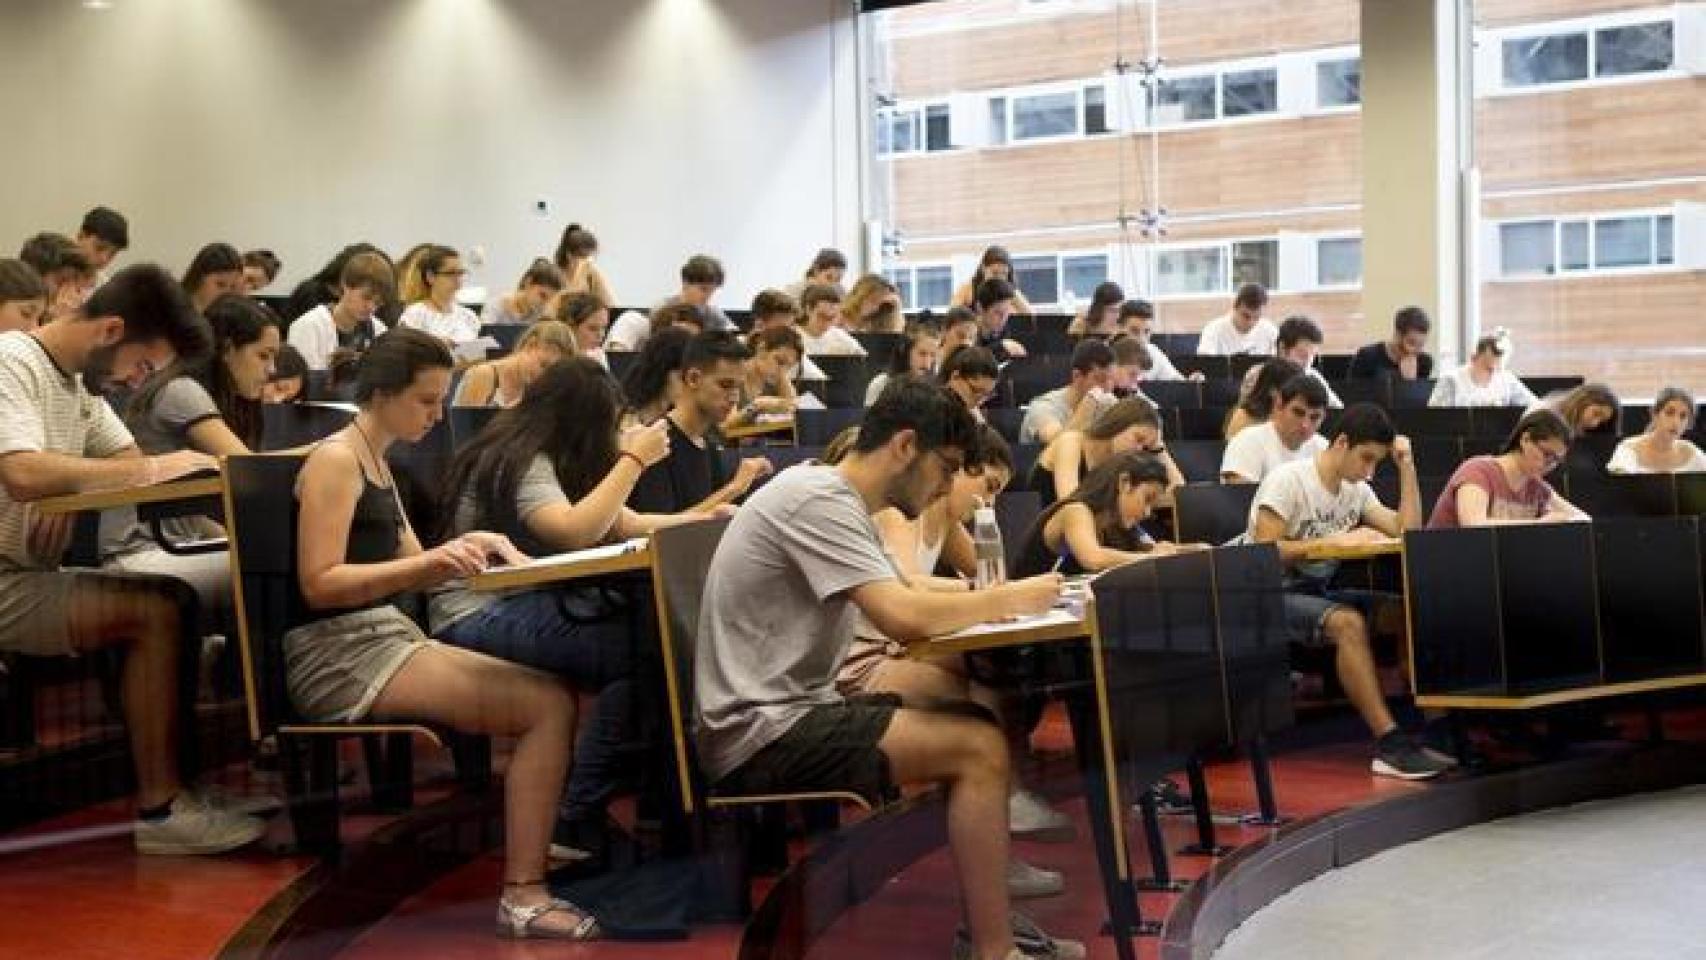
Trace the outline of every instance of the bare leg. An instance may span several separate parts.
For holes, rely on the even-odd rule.
[[[121,683],[123,707],[138,783],[138,803],[145,808],[168,803],[182,788],[175,748],[179,737],[180,697],[178,665],[183,609],[194,610],[193,595],[182,583],[159,577],[107,577],[79,574],[71,596],[70,634],[73,648],[81,653],[118,645],[126,646]]]
[[[510,901],[525,906],[547,900],[543,881],[556,806],[569,763],[574,725],[574,702],[565,688],[545,674],[480,654],[436,644],[414,655],[383,689],[373,709],[375,718],[422,720],[442,723],[460,731],[518,737],[505,784],[506,852],[504,875]]]
[[[1003,960],[1012,948],[1006,875],[1009,853],[1007,806],[1009,771],[1005,746],[997,729],[989,724],[953,715],[935,714],[902,708],[897,711],[879,746],[889,760],[893,777],[900,783],[943,783],[948,789],[948,828],[950,848],[957,868],[972,946],[980,960]]]
[[[1349,608],[1337,607],[1328,613],[1324,626],[1325,634],[1335,647],[1335,660],[1338,677],[1349,698],[1375,736],[1382,736],[1396,726],[1384,700],[1370,647],[1367,625],[1361,614]]]

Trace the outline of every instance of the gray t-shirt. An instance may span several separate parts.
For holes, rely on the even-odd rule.
[[[1051,420],[1060,427],[1064,427],[1074,412],[1068,398],[1068,388],[1062,387],[1034,397],[1029,403],[1020,427],[1019,442],[1032,444],[1041,442],[1039,431],[1042,424]]]
[[[80,377],[63,372],[37,340],[24,332],[14,331],[0,334],[0,411],[0,455],[22,452],[53,452],[86,458],[107,458],[133,445],[132,436],[105,401],[87,392]],[[4,488],[0,486],[0,572],[55,570],[61,557],[36,557],[28,550],[28,533],[34,509],[31,504],[14,502]]]
[[[536,308],[525,315],[517,314],[510,310],[507,295],[499,295],[486,303],[481,314],[481,323],[487,325],[516,325],[531,324],[542,316],[543,311]]]
[[[137,445],[147,456],[172,453],[189,447],[188,429],[200,421],[221,416],[216,404],[202,385],[188,377],[180,376],[165,384],[154,396],[151,407],[132,419],[131,427]],[[157,545],[150,530],[138,522],[134,508],[103,512],[100,523],[101,554],[107,556]],[[175,541],[203,535],[205,527],[196,520],[174,518],[161,521],[162,532]]]
[[[849,591],[866,583],[898,579],[863,500],[832,466],[797,466],[783,471],[757,492],[735,516],[722,539],[707,576],[697,639],[695,673],[700,758],[713,780],[730,773],[789,730],[813,707],[840,701],[834,682],[855,633]]]
[[[560,552],[540,544],[526,528],[527,518],[544,507],[571,502],[559,484],[552,462],[544,454],[536,455],[519,482],[516,495],[516,512],[520,529],[495,531],[510,537],[524,553],[539,555]],[[457,621],[482,610],[505,594],[488,591],[473,591],[464,580],[453,580],[435,588],[429,596],[429,621],[432,633],[438,634]],[[453,536],[480,528],[477,505],[472,490],[464,490],[453,521]]]

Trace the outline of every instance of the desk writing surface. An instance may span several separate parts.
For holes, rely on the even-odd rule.
[[[652,562],[647,538],[636,538],[620,543],[532,559],[526,564],[490,569],[474,577],[469,584],[476,591],[495,591],[570,581],[590,577],[649,569]]]
[[[785,414],[760,414],[753,422],[730,428],[722,432],[725,438],[731,439],[793,431],[795,424],[794,416]]]
[[[37,511],[44,514],[58,514],[105,510],[145,504],[218,497],[223,495],[223,481],[217,473],[203,473],[188,478],[149,485],[63,495],[35,501]]]
[[[1057,607],[1043,614],[1008,621],[975,625],[953,633],[907,644],[907,656],[917,658],[936,656],[945,653],[960,653],[1036,643],[1086,638],[1089,634],[1089,620],[1086,613],[1078,609]]]
[[[1312,561],[1322,561],[1335,560],[1339,561],[1358,560],[1400,555],[1403,550],[1403,542],[1393,537],[1370,543],[1342,544],[1323,542],[1307,543],[1304,559]]]

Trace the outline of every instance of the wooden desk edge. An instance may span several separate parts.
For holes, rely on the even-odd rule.
[[[1502,696],[1489,694],[1471,695],[1440,694],[1415,696],[1416,706],[1423,708],[1521,710],[1645,692],[1657,692],[1706,685],[1706,674],[1692,674],[1683,676],[1604,684],[1525,696]]]
[[[49,515],[113,509],[121,507],[222,496],[225,481],[217,476],[193,480],[168,482],[144,487],[133,487],[58,496],[36,501],[34,505],[38,512]]]
[[[470,588],[481,593],[564,582],[608,574],[648,570],[652,562],[649,548],[609,557],[550,566],[488,572],[477,575],[470,583]]]
[[[723,432],[724,437],[730,439],[739,439],[773,433],[788,432],[794,430],[796,425],[793,418],[783,421],[756,423],[731,428]]]
[[[996,649],[1033,643],[1085,639],[1090,636],[1090,623],[1087,616],[1075,622],[1017,628],[1010,631],[989,632],[970,636],[946,636],[918,641],[905,645],[907,657],[913,658]]]

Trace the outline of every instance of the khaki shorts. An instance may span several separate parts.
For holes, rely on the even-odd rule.
[[[70,616],[73,593],[79,578],[100,576],[94,572],[42,571],[0,572],[0,650],[34,656],[58,656],[75,655],[70,636]]]
[[[293,706],[305,720],[324,722],[354,722],[365,718],[386,685],[414,654],[435,642],[427,639],[410,618],[393,606],[385,605],[351,612],[294,628],[283,637],[287,684]]]

